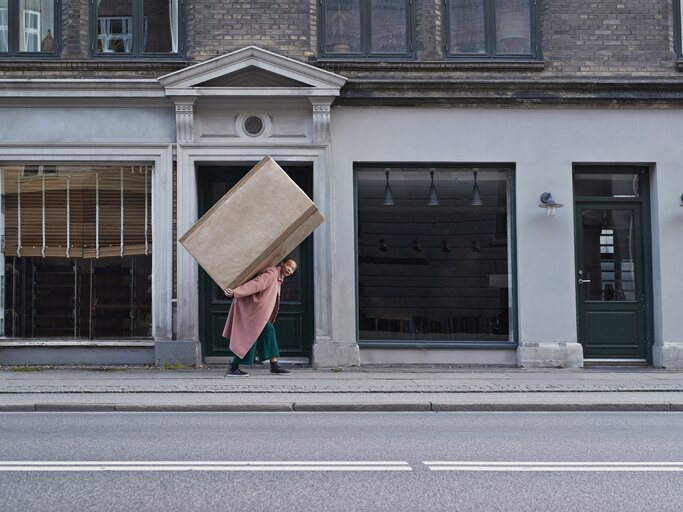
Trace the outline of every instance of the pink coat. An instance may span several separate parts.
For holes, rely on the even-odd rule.
[[[230,340],[230,350],[242,359],[248,352],[268,322],[274,323],[279,309],[280,290],[283,279],[279,267],[269,267],[254,278],[246,283],[235,288],[231,306],[222,336]]]

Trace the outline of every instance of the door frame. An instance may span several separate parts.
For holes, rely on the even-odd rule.
[[[280,349],[282,358],[305,362],[311,362],[313,346],[315,342],[315,321],[316,309],[314,287],[315,278],[314,239],[311,234],[305,243],[300,244],[306,254],[300,254],[300,258],[306,260],[308,268],[305,274],[301,276],[301,299],[304,305],[308,303],[308,312],[302,315],[302,333],[304,337],[301,355],[290,357]],[[207,283],[212,281],[206,272],[198,265],[198,285],[199,305],[198,324],[199,341],[203,360],[211,362],[218,362],[225,358],[232,358],[233,354],[226,349],[225,355],[215,354],[207,354],[208,338],[211,334],[211,313],[212,303],[209,299],[210,292],[207,288]],[[229,161],[216,163],[196,162],[198,219],[212,206],[207,204],[207,185],[212,182],[209,174],[218,170],[244,170],[244,175],[258,162],[242,162]],[[287,173],[289,169],[299,172],[307,172],[306,179],[308,190],[303,190],[312,198],[314,190],[314,164],[310,161],[291,161],[280,164]],[[281,304],[280,313],[285,308],[286,304]]]
[[[643,284],[643,317],[645,342],[645,361],[648,365],[652,364],[654,337],[652,249],[652,235],[650,193],[650,182],[651,170],[650,166],[641,164],[574,164],[572,172],[572,183],[576,173],[602,173],[625,174],[639,173],[640,177],[638,198],[631,198],[584,196],[573,195],[575,251],[574,280],[576,301],[577,341],[583,348],[583,342],[581,338],[583,331],[581,312],[581,294],[583,290],[578,282],[579,264],[583,257],[580,252],[583,248],[583,241],[579,236],[582,231],[579,226],[580,219],[578,215],[579,206],[591,206],[595,208],[605,207],[614,208],[620,205],[626,207],[635,203],[640,204],[642,274]],[[612,358],[590,358],[597,361],[610,361]],[[630,358],[613,358],[615,361],[628,362]]]

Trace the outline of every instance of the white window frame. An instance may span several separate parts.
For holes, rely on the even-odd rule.
[[[97,37],[101,45],[102,51],[99,53],[132,53],[133,31],[133,16],[122,16],[118,17],[97,17],[98,29]],[[122,24],[122,28],[126,28],[127,32],[120,32],[114,33],[110,31],[112,20],[120,20]],[[110,42],[120,41],[124,48],[124,52],[116,52],[110,51]],[[110,26],[107,30],[99,30],[108,25]]]
[[[9,29],[8,18],[9,16],[8,7],[0,8],[0,40],[4,42],[4,50],[0,50],[0,53],[7,53],[9,50]]]
[[[31,9],[24,9],[22,13],[22,23],[21,32],[23,35],[23,48],[19,51],[34,53],[40,52],[41,41],[40,37],[41,33],[40,29],[41,25],[41,12]],[[33,49],[30,44],[31,40],[35,42],[35,46]],[[33,19],[36,23],[29,23]]]

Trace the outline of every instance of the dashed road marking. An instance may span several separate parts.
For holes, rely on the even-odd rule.
[[[525,472],[683,472],[683,462],[562,462],[558,461],[554,462],[510,461],[422,461],[431,471],[460,471]]]
[[[0,461],[0,472],[77,472],[118,471],[412,471],[412,467],[406,461]]]

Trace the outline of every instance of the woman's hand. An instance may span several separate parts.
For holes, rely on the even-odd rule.
[[[233,297],[234,293],[234,290],[230,288],[226,288],[222,291],[224,291],[225,295],[229,297]]]

